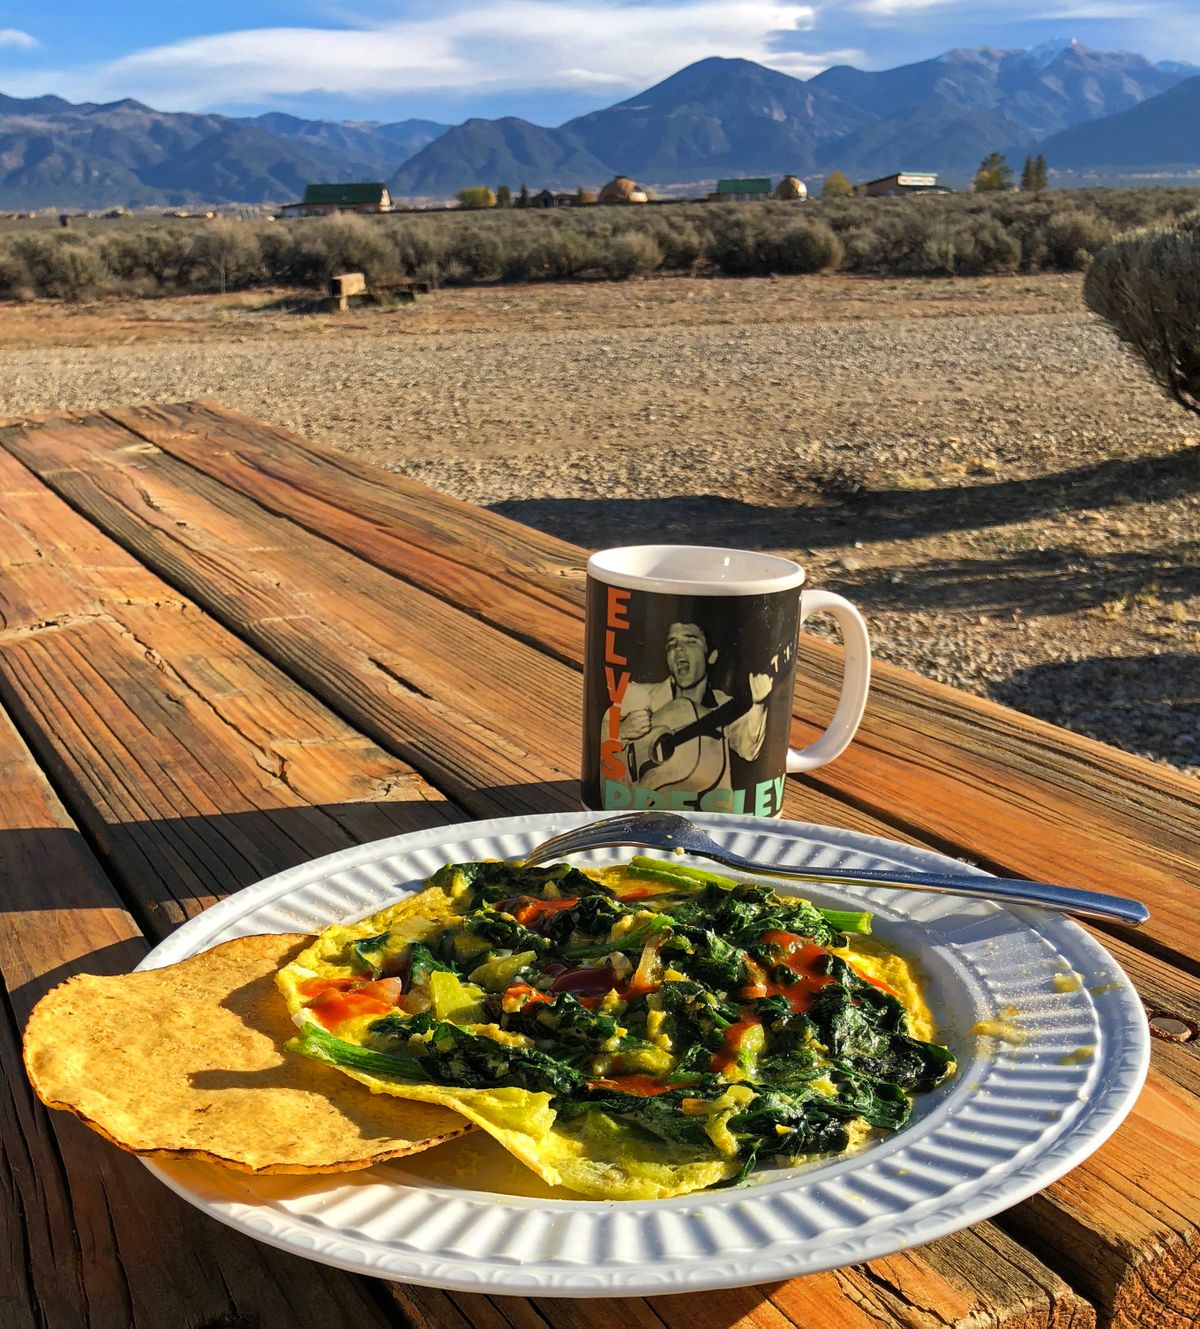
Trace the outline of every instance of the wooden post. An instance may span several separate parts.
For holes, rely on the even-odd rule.
[[[354,272],[332,276],[330,284],[330,298],[329,307],[331,312],[346,312],[349,307],[349,298],[353,296],[361,296],[366,294],[366,283],[364,273]]]

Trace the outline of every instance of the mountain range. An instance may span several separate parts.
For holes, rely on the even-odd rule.
[[[0,208],[143,206],[288,200],[300,196],[309,181],[387,178],[397,166],[449,127],[417,119],[394,123],[309,121],[277,113],[248,118],[157,111],[131,99],[103,104],[74,104],[56,96],[20,99],[0,95]]]
[[[1138,54],[1093,51],[1072,41],[1023,51],[971,47],[882,72],[837,65],[806,81],[746,60],[711,57],[689,66],[636,96],[550,129],[515,117],[470,119],[454,127],[427,120],[337,122],[270,113],[248,118],[156,111],[135,101],[76,105],[54,96],[20,100],[0,95],[0,208],[128,206],[277,201],[298,198],[308,182],[386,178],[396,198],[444,198],[471,184],[566,188],[597,185],[617,173],[664,188],[693,186],[721,175],[820,174],[838,168],[854,178],[872,178],[898,169],[934,170],[962,183],[988,151],[1044,152],[1052,168],[1081,172],[1186,171],[1200,167],[1200,69],[1177,62],[1153,63]]]
[[[1048,138],[1042,146],[1059,167],[1066,169],[1087,169],[1099,164],[1110,170],[1141,170],[1151,153],[1155,164],[1166,169],[1194,169],[1200,154],[1200,76],[1193,76],[1177,84],[1164,93],[1102,120],[1077,125]]]

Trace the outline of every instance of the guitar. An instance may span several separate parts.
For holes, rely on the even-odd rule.
[[[631,783],[656,790],[685,789],[702,795],[719,786],[728,761],[723,726],[746,711],[753,702],[747,687],[703,716],[690,698],[674,698],[651,714],[651,728],[644,736],[628,743],[623,755]],[[791,659],[792,645],[790,641],[772,660],[767,671],[774,685],[780,671]]]

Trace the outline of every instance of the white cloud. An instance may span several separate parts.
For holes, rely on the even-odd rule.
[[[1000,22],[1023,22],[1064,19],[1119,21],[1168,17],[1180,0],[1055,0],[989,0],[982,7],[979,17]],[[905,15],[961,7],[960,0],[845,0],[845,11],[880,19],[898,19]]]
[[[624,85],[626,79],[623,74],[619,74],[575,68],[561,70],[558,75],[571,85],[576,87]]]
[[[1165,12],[1159,5],[1129,3],[1125,0],[1081,0],[1077,3],[1068,3],[1052,6],[1037,16],[1052,20],[1109,20],[1124,21],[1138,19],[1156,19]]]
[[[1195,20],[1194,11],[1189,12],[1169,15],[1155,21],[1152,27],[1147,27],[1145,42],[1137,46],[1147,57],[1156,60],[1189,61],[1200,64],[1200,25]]]
[[[131,52],[110,62],[74,67],[9,69],[4,73],[5,92],[19,96],[69,89],[74,100],[106,101],[131,96],[166,110],[204,110],[220,106],[297,106],[319,92],[372,108],[388,98],[428,95],[452,104],[527,92],[571,92],[618,100],[705,56],[744,57],[805,79],[838,62],[881,67],[895,62],[879,52],[883,33],[930,27],[944,45],[974,45],[980,23],[1080,20],[1087,42],[1086,19],[1126,19],[1145,35],[1124,40],[1154,58],[1200,58],[1200,24],[1194,23],[1194,0],[984,0],[970,33],[949,30],[961,17],[962,0],[506,0],[447,0],[417,9],[414,0],[385,0],[419,16],[382,19],[339,14],[327,28],[292,26],[215,33]],[[15,29],[0,29],[0,48],[36,48],[36,39]],[[869,32],[872,51],[828,48],[862,40]],[[831,33],[824,46],[813,33],[819,23]]]
[[[957,0],[857,0],[848,7],[855,12],[882,18],[893,18],[913,12],[917,12],[946,7],[955,4]]]
[[[64,73],[46,70],[6,80],[6,90],[19,95],[36,82],[39,91],[57,79],[80,99],[105,100],[131,96],[166,109],[204,109],[224,103],[263,103],[319,90],[344,96],[431,92],[474,94],[509,89],[641,88],[698,59],[715,54],[757,60],[804,78],[834,62],[859,56],[855,51],[813,52],[779,49],[778,43],[814,27],[817,7],[791,0],[690,0],[636,4],[613,0],[508,0],[500,5],[471,0],[467,4],[424,18],[337,28],[262,28],[203,36],[137,51],[101,66]]]
[[[761,56],[751,57],[772,68],[802,79],[808,79],[833,65],[846,64],[864,65],[866,57],[861,48],[841,48],[821,51],[782,50],[767,50]]]

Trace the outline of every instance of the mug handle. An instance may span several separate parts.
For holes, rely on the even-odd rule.
[[[844,672],[838,705],[827,729],[814,743],[801,750],[788,749],[786,771],[791,773],[810,770],[830,762],[842,753],[853,739],[865,711],[870,679],[870,646],[866,624],[858,610],[842,596],[820,589],[807,589],[801,592],[800,621],[801,625],[814,613],[825,612],[835,619],[841,631],[845,650]]]

